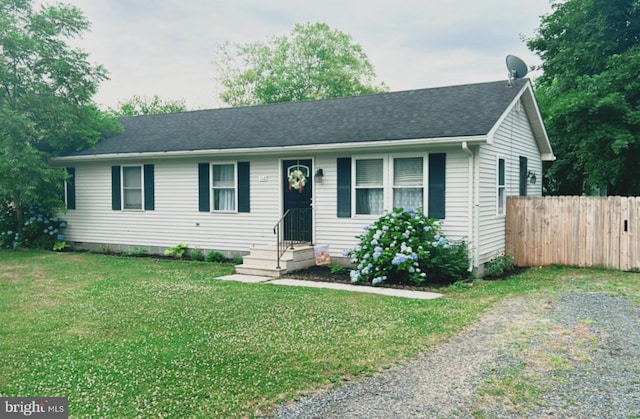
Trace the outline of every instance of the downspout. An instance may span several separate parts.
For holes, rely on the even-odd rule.
[[[474,239],[474,189],[475,185],[474,170],[474,152],[469,148],[468,144],[465,140],[462,144],[462,150],[469,156],[468,163],[468,211],[467,209],[468,217],[468,243],[470,247],[469,267],[468,268],[469,272],[472,272],[475,265],[476,253],[477,244]]]

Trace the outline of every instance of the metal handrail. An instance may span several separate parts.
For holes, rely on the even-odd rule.
[[[276,236],[277,242],[276,251],[277,249],[277,263],[276,268],[280,270],[280,262],[281,258],[288,249],[294,249],[294,244],[307,242],[304,236],[305,231],[310,231],[310,225],[306,225],[305,219],[301,216],[307,212],[310,212],[310,209],[288,209],[285,212],[273,228],[273,231]],[[281,238],[281,232],[283,225],[290,228],[287,229],[287,234],[283,241]]]
[[[280,236],[281,225],[288,214],[289,214],[290,210],[287,210],[279,220],[273,228],[273,231],[276,236],[277,242],[277,263],[276,268],[280,270],[280,259],[284,252],[280,253],[280,247],[281,243]]]

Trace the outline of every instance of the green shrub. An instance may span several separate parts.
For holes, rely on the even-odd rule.
[[[135,247],[129,251],[123,253],[124,256],[130,256],[135,257],[148,256],[149,252],[148,248],[144,247]]]
[[[66,248],[70,246],[64,241],[57,240],[54,244],[52,248],[53,251],[59,252],[63,251]]]
[[[369,282],[375,285],[385,282],[394,283],[419,284],[427,280],[448,281],[454,282],[468,277],[468,259],[467,246],[464,241],[454,242],[447,239],[440,232],[442,222],[425,216],[422,211],[405,210],[398,208],[384,214],[370,226],[366,226],[363,233],[358,236],[359,244],[345,252],[357,267],[350,272],[351,282]]]
[[[346,272],[346,268],[340,265],[334,265],[332,266],[331,267],[331,273],[334,274],[338,275],[343,274]]]
[[[221,253],[220,252],[212,251],[207,254],[205,260],[208,262],[221,263],[226,261],[226,260],[225,256]]]
[[[464,280],[469,278],[470,274],[469,270],[468,247],[465,241],[459,241],[454,243],[450,243],[448,247],[443,246],[432,250],[431,257],[426,263],[424,269],[430,278],[447,282],[455,282]]]
[[[515,260],[514,256],[509,256],[504,253],[501,253],[488,261],[486,265],[485,270],[487,276],[492,277],[498,277],[511,270],[514,268]]]
[[[177,259],[182,259],[187,249],[188,245],[185,243],[179,243],[176,245],[168,248],[163,252],[167,256],[171,256]]]
[[[191,260],[200,261],[204,261],[204,259],[205,259],[203,250],[199,248],[194,248],[196,249],[191,250],[189,254]]]
[[[36,248],[49,250],[53,250],[56,243],[64,241],[64,236],[63,231],[67,225],[66,221],[55,216],[51,210],[48,210],[38,205],[28,205],[22,208],[23,220],[20,232],[17,228],[17,214],[16,209],[10,206],[0,206],[0,248],[8,249],[27,248]]]
[[[244,262],[242,257],[234,257],[233,259],[232,257],[231,263],[235,265],[243,264]]]

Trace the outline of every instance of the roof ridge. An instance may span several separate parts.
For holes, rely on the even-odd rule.
[[[223,107],[203,109],[198,109],[160,114],[142,115],[124,116],[117,119],[124,119],[146,117],[160,117],[164,115],[174,115],[196,113],[201,112],[228,111],[242,109],[247,109],[264,107],[291,106],[298,104],[320,103],[325,102],[351,100],[362,98],[366,98],[405,94],[417,92],[443,90],[494,84],[501,83],[505,83],[505,86],[509,86],[508,80],[496,80],[488,82],[481,82],[442,86],[431,87],[384,92],[362,94],[362,95],[343,96],[318,99],[301,100],[297,100],[286,102],[277,102],[262,104]],[[518,79],[528,81],[528,78]]]

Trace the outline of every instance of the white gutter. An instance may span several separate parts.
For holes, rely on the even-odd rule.
[[[487,136],[471,136],[465,137],[423,138],[417,139],[352,142],[332,144],[321,144],[252,148],[217,149],[152,152],[114,153],[56,157],[51,159],[52,162],[95,160],[133,159],[163,158],[179,158],[215,155],[248,154],[264,155],[268,154],[281,155],[285,152],[289,153],[315,151],[331,151],[351,149],[395,147],[408,146],[433,146],[463,142],[486,143]]]
[[[472,245],[471,257],[470,257],[468,270],[471,272],[475,266],[476,259],[476,255],[478,244],[474,238],[474,221],[475,217],[474,198],[474,188],[475,184],[474,171],[474,153],[469,147],[467,141],[463,141],[462,144],[462,149],[468,156],[468,186],[469,184],[468,193],[468,242],[471,247]]]

